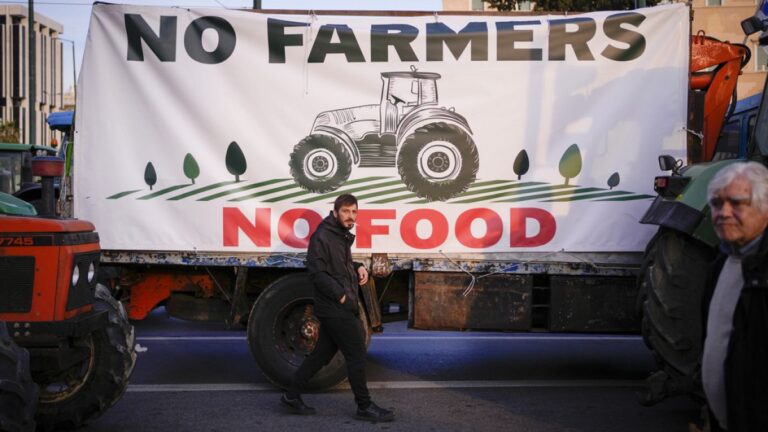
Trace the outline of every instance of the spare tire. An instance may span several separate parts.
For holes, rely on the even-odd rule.
[[[37,385],[32,381],[30,373],[29,355],[26,349],[19,347],[10,336],[5,322],[0,321],[0,430],[11,432],[30,432],[35,430],[34,414],[37,402],[38,392]]]
[[[313,315],[314,289],[307,273],[295,273],[281,278],[270,284],[261,294],[252,307],[247,328],[248,342],[253,356],[266,378],[275,385],[282,388],[288,388],[295,372],[307,356],[314,348],[319,332],[319,320]],[[333,359],[318,372],[307,384],[307,390],[318,390],[332,387],[344,381],[347,375],[345,362],[341,352],[337,352]],[[362,305],[359,305],[361,324],[366,331],[366,347],[370,342],[370,332]]]

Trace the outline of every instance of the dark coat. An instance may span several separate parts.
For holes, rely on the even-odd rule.
[[[729,432],[768,431],[768,415],[765,410],[768,405],[768,232],[765,232],[756,254],[744,257],[742,261],[742,270],[744,285],[734,313],[733,328],[729,343],[725,366],[725,381]],[[710,303],[720,273],[727,257],[722,253],[715,262],[704,296],[704,327],[705,333]],[[720,430],[717,425],[713,425],[713,431]]]
[[[314,310],[315,316],[328,318],[349,316],[358,314],[358,291],[359,283],[357,270],[362,264],[352,262],[351,249],[355,236],[338,224],[332,213],[324,219],[310,238],[306,265],[315,290],[314,298],[315,302]],[[339,301],[344,295],[347,297],[343,305]]]

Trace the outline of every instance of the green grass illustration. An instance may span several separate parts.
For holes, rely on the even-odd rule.
[[[307,203],[325,200],[326,199],[335,199],[339,194],[348,193],[352,193],[374,189],[402,184],[401,180],[389,181],[391,182],[380,183],[352,188],[341,188],[336,191],[309,198],[298,202],[301,203]],[[371,177],[370,179],[380,180],[381,179],[386,179],[386,177],[377,177],[375,178]],[[345,186],[355,184],[351,182],[346,182]],[[378,194],[372,194],[372,196],[376,196]]]
[[[495,180],[491,181],[477,182],[471,185],[469,190],[464,192],[451,200],[455,200],[464,197],[466,197],[512,189],[523,187],[546,184],[539,182],[532,182],[516,183],[512,180]],[[410,204],[424,204],[430,202],[429,200],[424,199],[408,203]],[[485,186],[494,185],[497,184],[504,184],[501,186],[491,188],[477,189],[477,188]]]
[[[133,195],[148,189],[132,189],[110,195],[106,199],[121,199],[132,195],[139,200],[148,200],[163,197],[170,202],[191,199],[204,202],[222,199],[232,202],[254,201],[264,203],[283,202],[297,204],[307,204],[332,200],[342,193],[354,193],[360,201],[376,204],[400,203],[410,205],[423,205],[432,203],[437,196],[421,197],[410,191],[401,177],[383,176],[371,176],[347,181],[331,192],[315,193],[304,189],[292,178],[278,178],[249,182],[240,178],[247,170],[248,164],[244,153],[238,142],[232,141],[228,145],[224,159],[226,169],[235,179],[201,186],[195,184],[202,170],[192,153],[186,153],[182,162],[182,172],[191,183],[170,186],[158,191],[152,191],[158,180],[154,165],[150,161],[146,164],[143,177],[150,193],[137,197]],[[651,195],[613,190],[620,182],[620,172],[613,172],[606,181],[608,188],[584,187],[568,184],[582,171],[582,155],[578,144],[573,143],[563,152],[557,168],[565,181],[559,184],[533,181],[521,181],[521,177],[529,173],[531,162],[525,148],[519,151],[512,165],[516,179],[476,180],[463,192],[444,200],[444,204],[465,204],[485,202],[504,203],[525,201],[562,202],[591,200],[596,201],[623,201],[652,199]],[[171,194],[187,187],[192,188],[175,195]],[[240,186],[232,189],[227,188],[236,184]]]
[[[205,192],[225,186],[237,183],[234,181],[225,181],[223,182],[215,183],[210,185],[195,189],[173,197],[172,197],[167,200],[180,200]]]
[[[135,196],[139,192],[147,192],[149,188],[127,190],[111,195],[106,199],[120,199],[134,195],[138,201],[164,197],[171,202],[197,198],[196,201],[211,201],[219,199],[226,199],[230,202],[243,202],[252,200],[265,203],[284,202],[298,204],[307,204],[326,201],[330,202],[341,193],[354,193],[361,202],[376,204],[400,203],[410,205],[423,205],[432,202],[409,191],[398,177],[372,176],[348,181],[340,188],[332,192],[320,194],[311,193],[303,189],[289,178],[269,179],[248,184],[242,180],[238,183],[234,180],[224,181],[202,186],[188,183],[168,187],[139,196]],[[625,201],[653,199],[651,195],[611,189],[529,181],[522,182],[513,179],[477,180],[468,190],[444,203],[447,204],[467,204],[484,202],[505,203],[527,201],[552,202],[586,201]],[[219,190],[235,184],[242,185],[233,189]],[[250,192],[245,195],[233,196],[244,192]],[[184,191],[174,196],[175,191]]]
[[[254,189],[264,186],[287,181],[292,179],[283,178],[281,179],[272,179],[256,183],[246,186],[235,189],[225,191],[198,199],[198,201],[209,201],[229,195]]]
[[[135,190],[130,190],[114,194],[106,198],[109,199],[119,199],[121,198],[140,191],[145,190],[143,189],[133,189]]]
[[[239,202],[249,200],[263,196],[272,194],[273,193],[291,189],[295,189],[297,186],[294,184],[289,184],[283,186],[256,192],[240,197],[230,199],[227,201],[234,202]]]
[[[191,186],[191,184],[184,184],[180,185],[177,185],[165,188],[147,195],[142,196],[136,199],[145,200],[155,198],[166,194],[186,187]]]

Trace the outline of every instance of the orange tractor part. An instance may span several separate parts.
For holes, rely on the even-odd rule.
[[[751,56],[750,51],[745,45],[726,42],[707,36],[701,31],[691,38],[690,81],[690,89],[695,92],[703,92],[704,96],[701,131],[698,135],[700,139],[699,148],[689,149],[689,163],[708,161],[712,160],[721,129],[726,119],[726,113],[731,102],[735,103],[734,95],[739,76],[744,65],[748,63]]]
[[[0,254],[6,262],[13,263],[13,269],[8,269],[9,273],[3,275],[4,282],[13,285],[33,282],[32,290],[23,289],[11,290],[4,295],[19,295],[9,307],[0,316],[4,321],[17,322],[64,321],[90,311],[92,306],[95,277],[100,255],[99,238],[91,223],[79,220],[72,220],[3,216],[0,220]]]

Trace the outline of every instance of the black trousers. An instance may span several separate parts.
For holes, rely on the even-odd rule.
[[[304,361],[294,374],[293,381],[288,391],[289,396],[294,397],[300,393],[306,386],[309,380],[324,366],[329,363],[339,349],[343,354],[347,367],[348,377],[357,405],[363,409],[367,408],[371,401],[365,373],[365,359],[366,355],[365,334],[358,317],[349,313],[349,317],[337,318],[319,318],[321,324],[317,343],[314,350]]]
[[[708,409],[708,421],[710,428],[710,432],[728,432],[724,429],[722,429],[719,423],[711,409]]]

